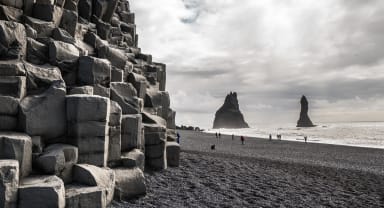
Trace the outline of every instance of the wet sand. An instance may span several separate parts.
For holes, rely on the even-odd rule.
[[[378,149],[364,148],[285,141],[269,141],[264,139],[246,138],[245,145],[241,145],[240,139],[236,137],[234,141],[228,136],[222,135],[222,139],[216,139],[214,135],[189,131],[181,131],[181,140],[182,150],[180,168],[172,168],[159,172],[145,172],[148,191],[146,196],[123,203],[115,203],[113,207],[384,207],[384,150]],[[212,144],[216,144],[216,150],[209,149]]]

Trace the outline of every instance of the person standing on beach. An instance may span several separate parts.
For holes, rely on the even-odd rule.
[[[234,134],[232,134],[232,140],[234,140]]]
[[[244,136],[241,136],[241,140],[243,146],[244,144]]]
[[[180,135],[178,131],[176,135],[177,137],[177,143],[180,144]]]
[[[219,131],[218,137],[221,138],[221,133]]]
[[[304,136],[305,143],[307,143],[307,136]]]
[[[272,139],[272,135],[270,133],[269,135],[269,141],[273,140]]]
[[[218,137],[218,133],[216,131],[215,135],[217,139]]]

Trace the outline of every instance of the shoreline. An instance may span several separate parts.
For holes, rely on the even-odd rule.
[[[372,149],[383,150],[384,152],[384,148],[365,146],[352,145],[342,144],[334,144],[328,143],[314,142],[310,142],[315,140],[313,140],[310,139],[307,143],[310,144],[329,145],[345,147],[350,147],[359,148]],[[294,140],[286,139],[279,140],[275,138],[272,139],[272,141],[279,141],[290,142],[305,143],[303,139],[298,138]],[[245,136],[249,139],[253,139],[268,140],[269,142],[269,138],[265,137]],[[212,133],[204,131],[200,131],[202,133],[210,135],[215,136],[215,133],[212,132]],[[227,136],[231,137],[232,136],[231,134],[221,133],[222,136]],[[183,131],[200,132],[198,131],[184,130],[176,130],[179,131]],[[242,135],[237,135],[235,134],[236,137],[240,137]],[[316,140],[315,141],[319,141],[320,140]]]
[[[306,143],[319,144],[336,145],[340,146],[355,147],[363,148],[378,149],[384,150],[384,145],[379,147],[378,147],[371,145],[367,145],[347,144],[327,143],[326,141],[332,139],[325,139],[325,141],[326,142],[322,142],[323,139],[324,141],[324,138],[321,138],[311,139],[311,136]],[[284,139],[284,136],[282,140],[286,141],[297,142],[304,142],[304,138],[300,138],[298,137],[294,139],[289,137],[288,136],[288,140],[286,136]],[[247,138],[256,139],[260,139],[269,140],[268,136],[263,137],[257,136],[248,136],[247,134],[243,134],[243,136],[246,136]],[[208,134],[212,135],[215,135],[215,132],[210,132],[207,130],[203,131],[200,132]],[[221,133],[221,135],[225,135],[230,136],[233,134],[230,134],[223,132],[225,133]],[[272,140],[278,140],[276,137],[276,133],[272,135],[275,136]],[[234,134],[236,136],[242,136],[239,134]],[[191,131],[189,130],[179,130],[182,131]]]

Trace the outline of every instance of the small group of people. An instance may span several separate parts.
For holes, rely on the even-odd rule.
[[[242,145],[246,144],[245,143],[245,138],[244,136],[240,136],[240,140]],[[216,132],[215,134],[216,138],[221,138],[221,134],[220,132],[218,133]],[[211,150],[215,150],[216,146],[217,145],[212,144],[211,146]],[[233,133],[231,136],[232,140],[235,140],[235,136]]]
[[[281,140],[282,136],[281,138],[281,134],[277,134],[276,137],[278,140]],[[306,136],[304,136],[304,140],[306,144],[307,143],[308,137]],[[273,140],[272,139],[272,134],[269,134],[269,141]]]
[[[216,132],[215,134],[216,138],[221,138],[221,133],[219,132],[220,133]]]
[[[277,134],[276,136],[277,140],[281,140],[282,137],[281,134]],[[272,134],[269,134],[269,139],[271,142],[272,138]]]

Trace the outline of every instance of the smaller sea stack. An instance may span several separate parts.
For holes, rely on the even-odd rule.
[[[301,108],[300,117],[297,123],[297,127],[314,127],[314,126],[308,115],[308,102],[305,96],[303,95],[300,102],[301,104]]]
[[[231,93],[226,96],[224,104],[216,111],[213,127],[214,129],[221,128],[249,128],[248,124],[244,121],[244,119],[243,115],[240,111],[236,92],[229,92]]]

